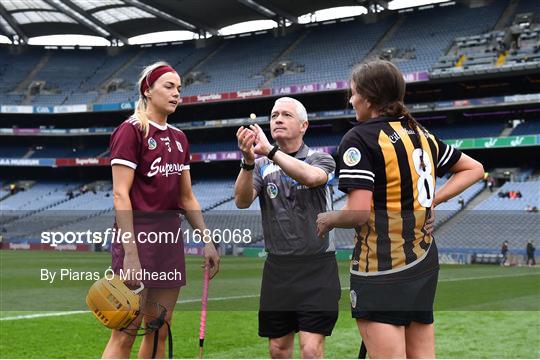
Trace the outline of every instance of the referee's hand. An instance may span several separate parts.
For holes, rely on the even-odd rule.
[[[316,222],[317,226],[317,234],[319,237],[323,236],[331,230],[332,230],[333,226],[331,223],[331,217],[330,212],[323,212],[325,213],[320,213],[318,214]]]
[[[238,143],[238,147],[242,153],[244,160],[249,163],[253,163],[255,159],[254,147],[254,143],[256,139],[256,134],[251,130],[242,126],[238,130],[236,134],[237,139]]]

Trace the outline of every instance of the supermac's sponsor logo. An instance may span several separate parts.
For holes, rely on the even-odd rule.
[[[99,163],[99,159],[95,158],[87,158],[79,159],[81,158],[76,158],[75,161],[76,165],[98,165]]]
[[[9,249],[15,250],[18,249],[29,250],[30,248],[30,244],[26,243],[9,243]]]
[[[267,192],[270,198],[273,199],[276,197],[277,197],[279,190],[278,192],[278,187],[273,183],[268,183],[267,188]]]
[[[180,175],[183,169],[183,165],[178,163],[169,163],[161,164],[162,157],[157,157],[150,166],[150,170],[147,174],[148,177],[152,177],[158,174],[167,177],[170,175]]]
[[[345,152],[343,156],[343,160],[346,165],[350,167],[357,165],[360,162],[361,158],[361,154],[360,152],[357,148],[353,147],[349,147]]]
[[[77,246],[74,244],[63,244],[55,247],[55,250],[58,251],[75,251],[77,250]]]
[[[197,101],[203,102],[207,101],[220,100],[222,99],[222,95],[220,94],[210,94],[206,95],[198,95],[197,97]]]
[[[242,98],[250,97],[261,96],[263,95],[263,91],[261,90],[250,90],[248,91],[237,91],[237,97]]]
[[[148,140],[148,146],[149,150],[153,150],[156,149],[157,145],[157,144],[156,140],[151,137]]]

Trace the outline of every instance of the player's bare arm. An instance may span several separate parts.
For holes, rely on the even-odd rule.
[[[182,208],[185,209],[185,216],[188,221],[194,230],[198,230],[201,234],[207,228],[203,218],[200,205],[192,190],[190,172],[189,170],[184,170],[180,178],[180,193],[179,200]],[[210,278],[213,278],[219,271],[220,258],[215,247],[213,241],[206,242],[204,250],[205,264],[210,267]]]
[[[344,207],[340,210],[327,212],[319,214],[317,218],[317,232],[320,237],[334,228],[353,228],[364,224],[369,218],[371,207],[373,193],[369,190],[360,189],[356,189],[350,191],[347,201]]]
[[[134,169],[123,165],[113,165],[112,169],[114,206],[116,213],[116,219],[118,228],[124,233],[128,234],[133,234],[133,219],[131,202],[129,194],[134,178]],[[125,254],[124,261],[124,269],[128,274],[133,273],[137,273],[141,271],[141,267],[139,259],[138,252],[134,237],[131,235],[131,241],[124,241],[123,246]],[[134,278],[126,281],[125,284],[132,286],[140,286],[140,281]],[[127,272],[128,268],[132,271]]]
[[[484,169],[482,164],[469,156],[465,154],[461,154],[461,156],[457,163],[453,165],[453,166],[450,170],[453,174],[450,178],[436,193],[434,199],[434,206],[435,206],[448,200],[459,194],[475,183],[483,178],[484,174]]]

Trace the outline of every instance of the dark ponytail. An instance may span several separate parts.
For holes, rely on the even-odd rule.
[[[405,106],[404,109],[403,116],[407,119],[407,123],[409,127],[413,130],[418,138],[419,144],[421,150],[420,159],[420,166],[424,172],[426,168],[424,160],[424,151],[421,138],[420,131],[423,131],[423,129],[416,120],[410,113],[408,109]]]

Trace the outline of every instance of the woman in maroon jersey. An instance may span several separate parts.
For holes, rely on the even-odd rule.
[[[112,267],[115,273],[123,275],[127,286],[145,285],[142,295],[142,313],[129,327],[138,329],[144,317],[146,325],[160,314],[156,310],[156,302],[167,308],[166,321],[170,322],[180,289],[186,283],[184,250],[180,227],[179,211],[183,213],[193,228],[202,231],[206,228],[198,202],[191,189],[189,145],[184,132],[167,123],[167,117],[175,111],[180,99],[181,81],[175,70],[164,62],[158,62],[145,68],[139,80],[140,95],[134,114],[115,129],[111,137],[110,148],[113,182],[114,204],[116,212],[116,227],[123,233],[132,235],[125,241],[117,241],[112,244]],[[103,354],[104,358],[129,358],[135,337],[123,331],[113,330]],[[205,244],[205,262],[210,268],[213,277],[219,269],[219,257],[212,242]],[[138,355],[143,358],[150,358],[155,334],[151,333],[144,336]],[[157,356],[163,358],[168,330],[163,326],[159,331],[159,338]],[[164,234],[180,234],[179,240]]]

